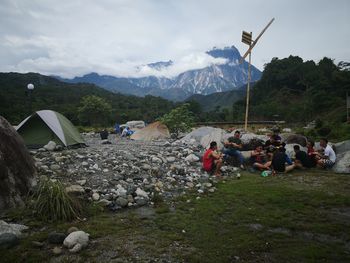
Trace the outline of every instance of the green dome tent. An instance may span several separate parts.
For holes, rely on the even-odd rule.
[[[45,145],[50,141],[54,141],[58,144],[66,147],[80,145],[86,145],[83,139],[78,131],[75,127],[66,117],[59,113],[51,110],[42,110],[36,112],[21,122],[16,128],[17,132],[21,135],[24,141],[28,148],[39,148]]]

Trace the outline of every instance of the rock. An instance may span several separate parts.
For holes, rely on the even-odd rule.
[[[122,207],[127,207],[128,205],[128,200],[122,197],[118,197],[116,201],[116,204]]]
[[[250,144],[252,140],[256,141],[257,142],[264,142],[269,139],[268,136],[264,135],[258,135],[254,133],[243,133],[240,138],[242,142],[242,144]],[[232,137],[234,133],[232,133],[231,135]]]
[[[166,158],[167,162],[169,162],[170,163],[175,162],[176,158],[174,157],[168,157]]]
[[[344,141],[337,143],[334,145],[337,156],[339,154],[342,154],[346,152],[350,152],[350,140],[346,140],[348,141]]]
[[[26,198],[28,193],[36,183],[35,177],[36,171],[34,160],[24,144],[23,140],[13,127],[0,115],[0,176],[1,180],[0,187],[0,211],[10,208],[20,206],[24,204],[24,198]]]
[[[136,204],[139,206],[143,206],[147,204],[148,202],[148,200],[144,198],[139,198],[137,199],[136,200]]]
[[[101,144],[111,144],[111,142],[107,139],[105,139],[101,141]]]
[[[285,149],[286,149],[286,153],[291,159],[294,158],[295,155],[294,148],[293,149],[294,145],[298,145],[296,144],[286,144]],[[307,152],[307,148],[300,145],[298,146],[300,146],[300,150]]]
[[[192,154],[188,155],[185,159],[187,161],[191,163],[194,162],[196,162],[200,160],[199,157],[195,156],[197,155]]]
[[[150,170],[151,168],[152,167],[148,164],[143,164],[141,168],[144,170]]]
[[[94,164],[92,168],[96,170],[100,169],[99,168],[98,164],[96,164],[98,163]]]
[[[154,163],[158,163],[161,164],[162,162],[162,160],[160,158],[153,156],[151,160],[153,164]]]
[[[54,151],[56,147],[57,144],[53,141],[49,141],[45,146],[42,147],[48,151]]]
[[[56,164],[52,164],[50,167],[51,170],[54,171],[60,170],[60,166]]]
[[[137,188],[135,192],[138,197],[142,197],[146,199],[149,199],[148,194],[146,192],[139,188]]]
[[[333,169],[334,172],[339,173],[345,173],[349,174],[350,172],[350,151],[341,154],[337,154],[337,157],[336,162],[332,169]]]
[[[210,127],[201,127],[199,128],[194,130],[188,134],[180,140],[175,143],[177,144],[181,144],[183,143],[189,145],[199,145],[202,138],[207,135],[210,134],[215,131],[216,128]],[[220,128],[219,130],[221,130]]]
[[[48,242],[51,244],[62,244],[66,237],[67,236],[63,233],[51,232],[50,234],[49,232],[48,238]]]
[[[68,187],[65,188],[67,189],[65,189],[67,193],[80,194],[85,193],[85,192],[84,188],[80,185],[72,185]]]
[[[100,199],[100,195],[99,194],[95,192],[94,194],[93,192],[92,198],[94,201],[98,201]]]
[[[70,227],[67,231],[68,235],[69,234],[73,232],[78,231],[80,230],[78,228],[73,226],[74,227]]]
[[[78,243],[72,248],[68,250],[72,253],[77,253],[81,251],[83,247],[80,243]]]
[[[28,227],[24,225],[16,224],[9,224],[2,220],[0,220],[0,234],[9,233],[16,235],[18,237],[20,237],[22,235],[21,231],[29,229],[28,228]]]
[[[4,248],[7,249],[15,246],[19,244],[19,239],[15,234],[11,233],[2,233],[4,234],[0,234],[0,248]]]
[[[305,136],[298,134],[292,134],[290,135],[283,141],[287,144],[298,144],[302,146],[302,147],[306,147],[307,139]]]
[[[84,232],[85,231],[76,231],[71,233],[65,238],[65,239],[63,243],[65,247],[69,248],[70,249],[74,247],[78,244],[82,247],[81,248],[85,247],[88,245],[89,239],[89,234]]]
[[[127,190],[120,186],[116,191],[117,196],[122,197],[126,197],[127,193]]]
[[[85,180],[80,180],[76,181],[76,183],[82,186],[84,186],[86,184],[86,180],[84,179]]]
[[[62,252],[63,252],[61,248],[56,246],[56,248],[55,246],[52,250],[52,254],[57,256],[58,255],[62,254]]]

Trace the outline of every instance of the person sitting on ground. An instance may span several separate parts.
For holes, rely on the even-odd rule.
[[[294,145],[293,148],[294,148],[295,156],[295,167],[300,168],[309,168],[313,167],[313,165],[312,161],[307,153],[301,150],[299,145]]]
[[[306,148],[307,146],[307,153],[312,164],[312,167],[315,167],[317,164],[317,160],[319,160],[320,159],[317,152],[314,148],[315,143],[314,142],[310,140],[311,141],[307,141]]]
[[[286,149],[283,147],[281,147],[277,149],[273,155],[271,166],[272,166],[274,173],[279,172],[286,172],[286,173],[294,169],[295,166],[285,152],[286,152]]]
[[[109,134],[106,128],[104,128],[100,133],[101,140],[107,140],[109,135]]]
[[[128,137],[129,135],[130,130],[128,126],[126,126],[123,130],[121,134],[121,137]]]
[[[264,145],[264,149],[267,150],[268,148],[272,149],[270,148],[277,148],[281,146],[281,141],[280,136],[273,134],[271,134],[269,138],[265,143]]]
[[[334,151],[330,145],[329,146],[328,141],[326,138],[322,138],[320,141],[320,145],[324,151],[324,153],[322,154],[318,153],[317,155],[321,158],[317,161],[317,165],[322,168],[332,168],[335,163],[336,159],[336,155]]]
[[[218,153],[217,150],[217,143],[214,141],[213,140],[210,144],[210,148],[204,153],[203,160],[203,169],[208,172],[214,172],[214,175],[218,177],[222,176],[221,175],[221,173],[220,169],[222,165],[222,154]]]
[[[255,149],[256,150],[251,151],[251,156],[250,158],[253,168],[260,170],[269,170],[271,165],[271,161],[267,161],[267,157],[263,150],[263,149],[262,145],[257,145]]]
[[[227,160],[228,156],[232,156],[238,158],[239,164],[241,169],[244,169],[243,162],[244,162],[244,158],[240,151],[241,148],[242,150],[242,143],[240,137],[240,131],[236,130],[238,131],[235,131],[234,136],[229,137],[227,141],[224,142],[224,147],[223,151],[224,155],[224,159]]]

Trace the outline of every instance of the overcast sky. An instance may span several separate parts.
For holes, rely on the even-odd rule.
[[[248,47],[240,41],[242,30],[253,32],[253,39],[274,16],[274,22],[259,41],[252,54],[252,63],[260,69],[274,57],[284,58],[295,54],[306,60],[312,59],[318,61],[325,56],[335,59],[336,63],[340,61],[350,61],[350,0],[252,0],[248,1],[222,0],[54,0],[0,0],[0,72],[35,72],[58,75],[65,77],[79,76],[91,72],[120,76],[140,76],[154,73],[148,67],[142,66],[152,62],[174,60],[173,66],[163,74],[172,76],[189,69],[201,68],[214,63],[224,63],[222,59],[214,59],[204,53],[214,47],[236,46],[242,55]]]

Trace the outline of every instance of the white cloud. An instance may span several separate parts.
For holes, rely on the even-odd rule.
[[[241,30],[252,31],[254,38],[273,16],[276,20],[261,39],[253,51],[253,64],[262,70],[264,63],[269,62],[272,57],[286,57],[292,54],[308,59],[318,60],[324,56],[328,56],[337,60],[350,60],[350,51],[346,44],[350,41],[349,21],[350,1],[340,0],[335,4],[330,1],[307,1],[253,0],[249,2],[224,0],[215,1],[184,0],[168,1],[146,0],[83,0],[42,1],[38,0],[2,0],[0,7],[0,71],[37,72],[71,77],[93,72],[118,76],[142,76],[150,74],[172,77],[186,70],[201,68],[211,64],[224,63],[219,59],[214,59],[204,53],[215,45],[220,47],[235,45],[243,54],[247,47],[240,42]],[[173,65],[160,72],[143,65],[151,62],[174,60]]]

